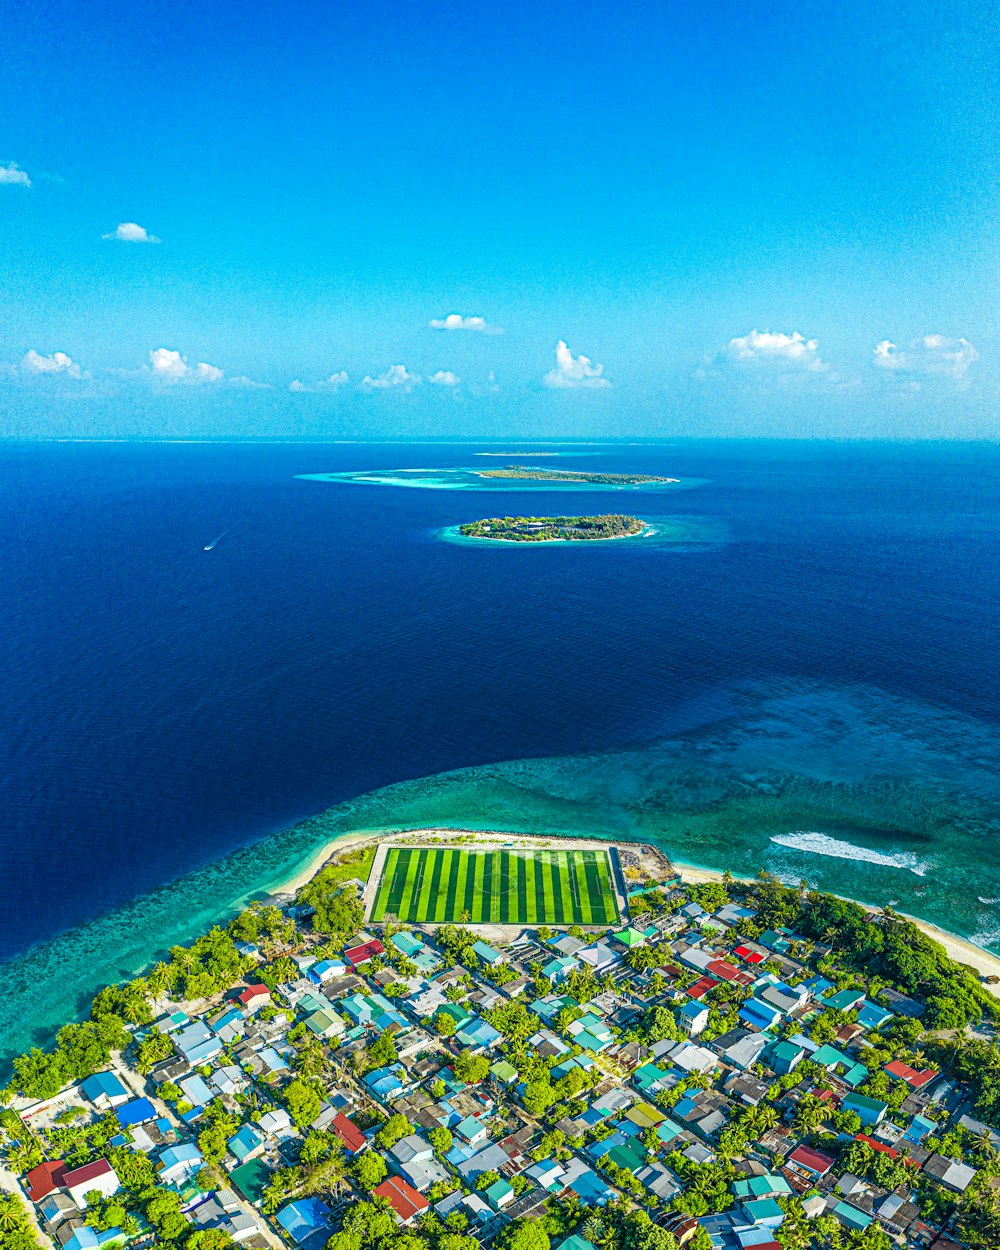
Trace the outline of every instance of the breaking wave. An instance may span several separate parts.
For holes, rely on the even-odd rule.
[[[908,852],[883,853],[817,832],[793,832],[795,833],[773,835],[769,840],[774,844],[798,851],[846,860],[861,861],[882,866],[908,870],[918,876],[925,876],[930,865]]]

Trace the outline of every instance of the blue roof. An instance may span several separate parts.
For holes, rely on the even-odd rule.
[[[116,1108],[114,1113],[121,1125],[125,1127],[146,1122],[155,1119],[157,1114],[155,1108],[148,1098],[144,1097],[132,1100]]]
[[[92,1074],[81,1083],[81,1090],[85,1096],[92,1101],[102,1095],[109,1097],[118,1097],[127,1096],[128,1092],[117,1076],[109,1071]]]
[[[310,1197],[292,1202],[283,1207],[276,1215],[277,1222],[297,1244],[305,1244],[317,1231],[325,1230],[330,1210],[322,1201],[314,1197]]]

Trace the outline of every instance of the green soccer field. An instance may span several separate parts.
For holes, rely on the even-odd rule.
[[[390,916],[404,922],[508,924],[512,925],[557,924],[603,925],[617,923],[619,914],[607,853],[596,850],[537,851],[523,850],[470,851],[461,849],[391,848],[387,853],[370,918],[374,922]]]

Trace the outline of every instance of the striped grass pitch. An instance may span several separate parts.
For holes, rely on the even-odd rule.
[[[393,848],[386,855],[370,919],[377,922],[390,915],[401,921],[415,923],[569,924],[600,925],[617,923],[619,914],[607,853],[599,850],[516,850],[470,851],[462,849]]]

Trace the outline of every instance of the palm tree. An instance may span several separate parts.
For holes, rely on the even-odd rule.
[[[23,1227],[25,1220],[18,1201],[13,1194],[0,1193],[0,1233],[8,1234],[17,1232]]]

